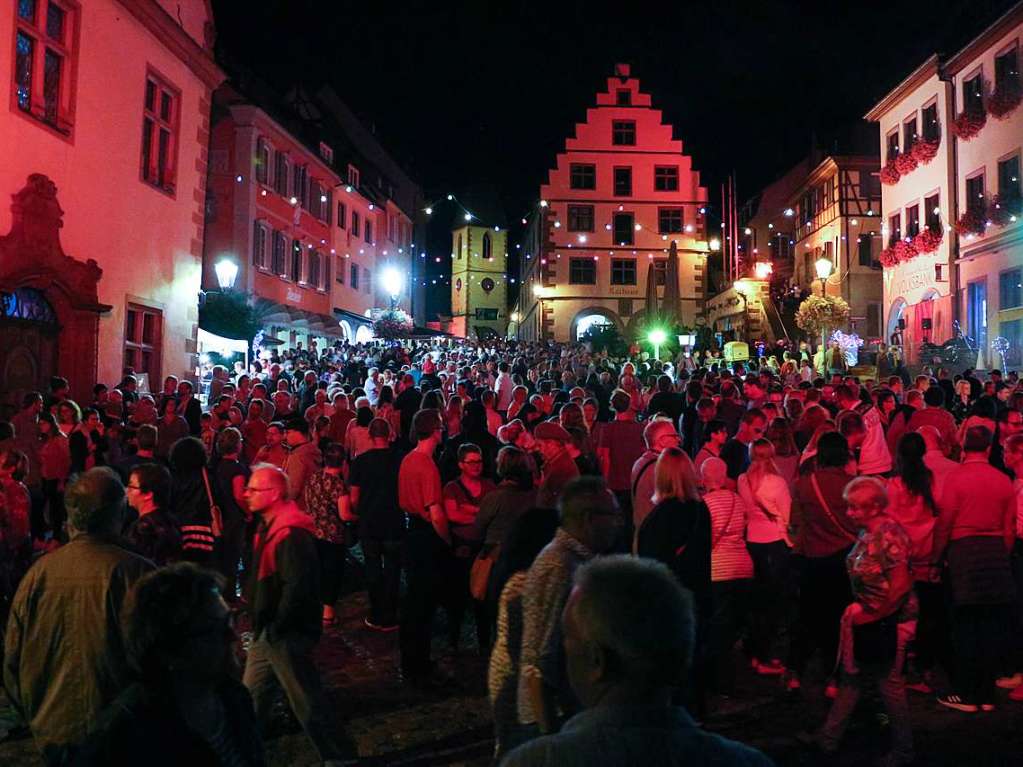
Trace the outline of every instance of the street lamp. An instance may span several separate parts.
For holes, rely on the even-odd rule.
[[[543,299],[547,293],[546,288],[540,283],[534,283],[533,288],[534,295],[536,296],[538,303],[540,325],[539,332],[539,340],[545,340],[545,335],[543,303]]]
[[[218,283],[222,291],[230,290],[234,286],[239,269],[237,264],[232,260],[227,258],[223,258],[216,263],[214,268],[217,278]]]
[[[664,344],[667,339],[667,335],[664,329],[658,328],[654,328],[648,332],[648,340],[654,347],[655,359],[659,359],[659,350],[661,345]]]
[[[391,309],[396,308],[398,299],[403,287],[403,278],[401,273],[397,268],[389,267],[384,270],[382,277],[382,283],[386,292],[390,297]]]
[[[826,294],[826,282],[832,273],[833,267],[832,261],[828,258],[822,257],[815,262],[816,275],[821,282],[821,295],[823,298]]]

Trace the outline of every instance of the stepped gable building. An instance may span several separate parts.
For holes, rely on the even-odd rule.
[[[575,340],[594,324],[614,324],[624,335],[635,331],[646,313],[648,274],[652,273],[658,295],[663,298],[667,276],[667,251],[674,240],[679,254],[679,322],[692,327],[702,315],[708,249],[705,216],[707,193],[690,157],[684,154],[682,141],[673,137],[673,127],[665,123],[627,64],[618,64],[583,121],[579,123],[541,188],[539,207],[527,220],[522,260],[522,289],[512,317],[518,337]]]
[[[24,391],[46,387],[54,374],[69,378],[74,399],[89,403],[95,382],[117,385],[126,371],[143,375],[143,385],[159,390],[163,376],[195,377],[197,304],[200,281],[211,92],[225,79],[212,57],[214,30],[209,3],[198,0],[92,0],[80,3],[57,0],[15,0],[0,10],[0,60],[8,63],[0,82],[0,146],[5,148],[0,166],[0,394],[4,407],[18,403]]]

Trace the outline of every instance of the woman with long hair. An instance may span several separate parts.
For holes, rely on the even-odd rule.
[[[450,439],[459,435],[462,429],[463,407],[463,402],[461,397],[457,395],[453,395],[449,399],[446,407],[443,412],[443,416],[447,438]]]
[[[774,464],[777,468],[779,473],[791,487],[794,483],[798,473],[799,457],[799,451],[794,439],[789,419],[779,417],[772,420],[765,434],[765,438],[770,441],[774,449]]]
[[[657,559],[669,567],[682,585],[692,591],[697,612],[704,618],[709,617],[711,598],[711,522],[707,507],[701,499],[698,481],[693,468],[693,463],[681,448],[666,448],[657,459],[654,469],[654,506],[642,522],[636,536],[636,552],[639,556]]]
[[[922,674],[920,685],[929,687],[933,669],[939,657],[947,663],[947,625],[940,568],[933,562],[933,535],[939,509],[934,494],[934,475],[924,462],[926,443],[920,434],[911,431],[900,438],[896,456],[895,476],[888,480],[888,515],[902,526],[911,541],[909,565],[919,605],[916,639],[916,670]]]
[[[759,674],[779,674],[783,672],[782,655],[778,643],[781,625],[787,610],[788,596],[786,586],[789,580],[789,560],[792,541],[789,529],[791,500],[788,482],[780,473],[775,462],[775,447],[769,439],[758,439],[751,445],[751,463],[746,472],[739,477],[737,490],[748,508],[747,546],[754,563],[752,626],[753,669]]]
[[[373,411],[368,405],[357,408],[355,420],[350,421],[347,428],[345,438],[345,447],[350,462],[364,452],[372,449],[372,440],[369,435],[369,426],[374,417]]]
[[[393,388],[389,385],[383,385],[379,391],[376,412],[376,417],[381,418],[388,422],[391,427],[391,442],[395,441],[401,432],[401,416],[400,411],[396,410],[394,406],[394,399]]]

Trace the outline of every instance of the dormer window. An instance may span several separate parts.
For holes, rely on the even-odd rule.
[[[360,185],[360,171],[354,166],[349,163],[347,171],[347,184],[357,189]]]
[[[616,94],[616,104],[619,106],[631,106],[632,102],[630,89],[624,88],[626,89],[617,89]]]

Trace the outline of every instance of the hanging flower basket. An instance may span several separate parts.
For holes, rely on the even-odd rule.
[[[1018,82],[1008,85],[1004,85],[992,92],[987,101],[987,111],[998,120],[1005,120],[1023,101],[1023,90]]]
[[[885,165],[881,170],[879,176],[882,183],[886,185],[895,185],[899,180],[901,175],[896,166],[895,161],[892,161]]]
[[[950,129],[953,135],[962,140],[967,141],[978,135],[985,125],[987,116],[982,107],[980,111],[968,112],[963,112],[951,122]]]
[[[810,296],[801,303],[795,317],[797,326],[806,332],[815,336],[820,335],[823,331],[837,328],[845,324],[850,316],[850,307],[844,299],[837,297]]]
[[[399,309],[384,311],[373,324],[373,332],[375,337],[391,340],[400,338],[407,337],[413,328],[413,323],[408,314]]]
[[[967,210],[958,220],[955,225],[956,232],[960,235],[982,235],[985,230],[987,220],[983,209],[973,208]]]
[[[899,155],[895,158],[894,165],[900,176],[904,176],[916,169],[918,165],[918,161],[911,151]]]
[[[893,253],[899,262],[905,262],[910,260],[918,255],[918,251],[911,242],[901,239],[892,246]]]
[[[912,245],[919,254],[931,253],[937,250],[943,239],[943,234],[939,231],[934,231],[928,228],[924,228],[913,239]]]
[[[988,209],[988,218],[994,225],[1003,226],[1014,222],[1020,212],[1020,197],[1005,197],[1001,195],[996,195],[992,200]]]
[[[933,160],[937,153],[940,145],[940,139],[931,140],[923,139],[918,139],[913,145],[911,152],[913,157],[919,165],[924,165]]]
[[[899,261],[892,248],[884,248],[879,255],[879,260],[882,266],[886,268],[891,268],[898,265]]]

